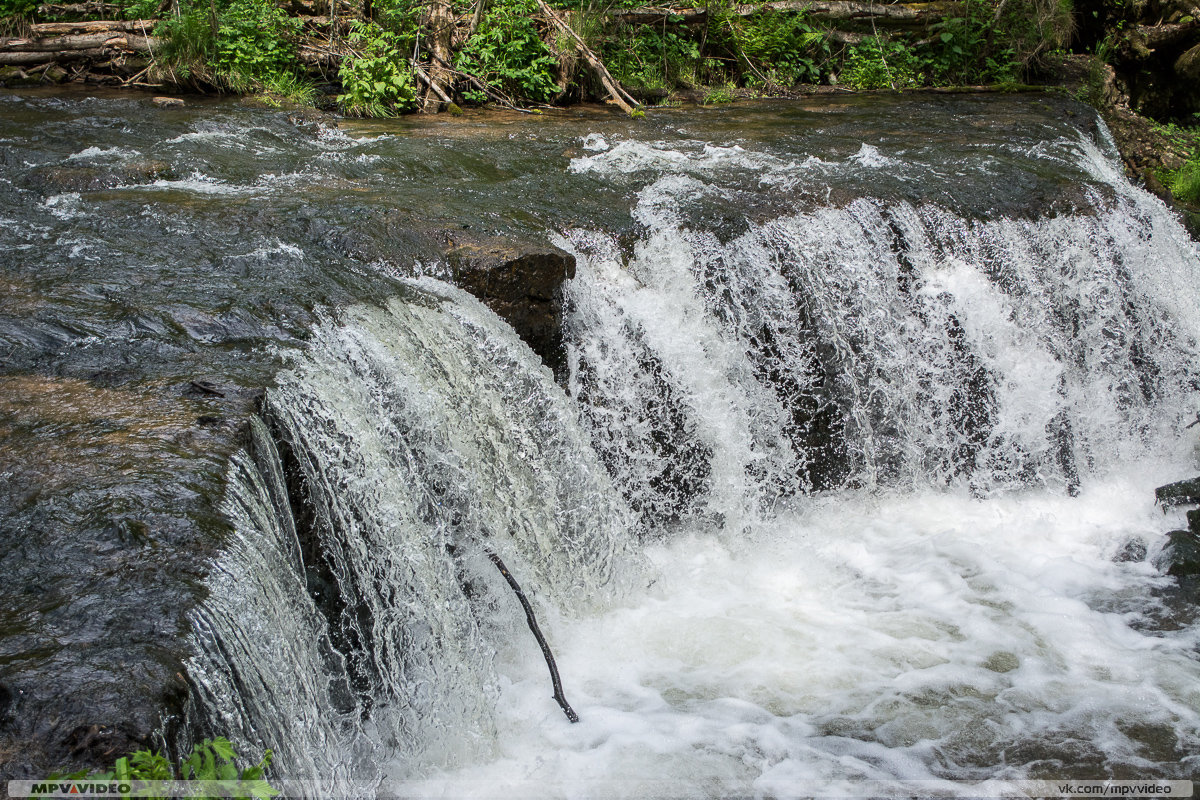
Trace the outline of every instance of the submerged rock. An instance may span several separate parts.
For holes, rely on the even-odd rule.
[[[73,166],[51,165],[33,169],[24,178],[23,183],[27,188],[49,195],[70,192],[95,191],[133,184],[141,184],[177,177],[173,169],[167,162],[155,160],[140,160],[109,166]]]

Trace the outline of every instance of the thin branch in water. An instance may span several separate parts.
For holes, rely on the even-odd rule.
[[[528,625],[540,646],[549,670],[554,691],[554,697],[571,723],[579,722],[579,717],[566,700],[554,658],[550,648],[538,625],[532,606],[521,588],[498,555],[489,549],[484,551],[506,580],[515,593],[525,612]]]

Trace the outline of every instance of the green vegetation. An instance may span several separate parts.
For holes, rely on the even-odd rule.
[[[768,86],[788,86],[804,83],[819,83],[822,78],[822,66],[828,64],[833,54],[827,32],[811,22],[806,13],[765,10],[731,23],[731,33],[740,55],[750,74],[747,80],[752,84],[759,81]]]
[[[7,19],[27,19],[32,17],[36,9],[39,4],[39,0],[0,0],[0,18]]]
[[[508,98],[516,105],[543,104],[565,97],[603,96],[605,91],[568,34],[550,24],[535,0],[356,0],[333,15],[327,0],[313,2],[308,27],[274,0],[179,0],[155,31],[164,40],[153,57],[158,78],[195,88],[261,94],[269,101],[315,102],[314,80],[340,83],[335,102],[343,114],[388,117],[446,99],[468,104]],[[922,30],[881,31],[835,35],[807,9],[776,8],[767,3],[751,11],[728,0],[689,6],[678,13],[621,14],[646,8],[645,0],[558,1],[559,13],[600,58],[619,82],[648,97],[662,98],[677,90],[698,90],[706,103],[727,102],[746,93],[772,92],[801,84],[839,83],[853,88],[902,90],[919,86],[1016,82],[1037,71],[1045,54],[1062,45],[1070,31],[1070,0],[962,0],[954,16],[927,20]],[[0,14],[13,20],[35,14],[38,0],[0,0]],[[150,18],[162,8],[159,0],[120,2],[125,18]],[[440,50],[429,44],[437,35],[432,26],[437,11],[457,21],[457,32],[445,38]],[[446,85],[423,103],[418,102],[430,75]],[[327,59],[300,63],[300,42]]]
[[[853,88],[862,90],[889,88],[896,91],[921,85],[925,76],[920,72],[922,60],[916,50],[898,41],[870,37],[850,48],[843,72],[844,81]]]
[[[264,778],[273,754],[268,750],[257,764],[240,768],[236,763],[238,757],[229,741],[221,736],[214,739],[206,739],[194,746],[191,752],[175,766],[161,753],[142,750],[116,760],[112,769],[104,772],[81,772],[65,775],[54,775],[54,779],[84,780],[107,783],[125,783],[137,781],[212,781],[237,782],[236,788],[247,793],[235,796],[240,800],[271,798],[278,794]],[[145,797],[140,792],[122,796]]]
[[[498,88],[509,96],[537,103],[549,102],[559,92],[556,77],[558,62],[533,22],[538,7],[533,0],[497,0],[492,3],[474,36],[469,39],[456,60],[456,68]]]
[[[1155,126],[1158,133],[1166,137],[1187,159],[1179,169],[1162,171],[1159,176],[1163,183],[1177,200],[1187,205],[1200,208],[1200,124],[1188,126],[1176,124],[1165,124]]]
[[[315,89],[296,61],[297,46],[302,27],[300,20],[287,14],[271,0],[225,0],[221,3],[200,0],[180,5],[179,15],[166,16],[154,32],[166,42],[160,54],[161,68],[174,80],[201,88],[208,86],[241,94],[260,92],[269,99],[280,98],[303,104],[311,104],[316,98]]]
[[[338,74],[345,92],[336,98],[344,113],[353,116],[384,117],[415,108],[416,100],[412,69],[401,57],[400,36],[372,22],[355,22],[349,40],[355,54],[342,61]]]
[[[296,43],[301,27],[301,21],[288,15],[270,0],[233,0],[223,11],[214,42],[211,63],[230,88],[240,91],[272,82],[276,77],[294,71]]]

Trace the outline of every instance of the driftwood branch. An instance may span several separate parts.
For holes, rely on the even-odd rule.
[[[411,67],[415,75],[418,79],[427,89],[435,94],[440,101],[448,105],[452,103],[452,99],[441,86],[431,79],[421,66],[416,60],[410,60]]]
[[[554,691],[554,697],[571,723],[579,722],[579,717],[566,700],[562,687],[555,661],[550,648],[538,625],[532,606],[521,588],[498,555],[490,550],[485,550],[486,554],[504,577],[516,595],[525,612],[528,625],[540,646],[549,670]]]
[[[628,94],[612,76],[598,56],[592,51],[578,34],[548,6],[545,0],[537,0],[539,9],[555,28],[573,40],[577,50],[614,102],[628,114],[633,114],[638,103],[632,96]]]

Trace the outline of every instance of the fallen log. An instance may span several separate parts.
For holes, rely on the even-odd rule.
[[[57,62],[66,62],[89,59],[109,57],[110,51],[104,48],[62,51],[52,53],[32,51],[22,52],[0,52],[0,65],[12,65],[16,66],[44,64],[48,61]]]
[[[914,27],[938,21],[947,16],[953,16],[961,11],[961,4],[952,0],[918,3],[879,4],[856,2],[852,0],[778,0],[759,4],[740,4],[722,12],[745,17],[765,11],[805,12],[816,21],[856,22],[874,22],[883,27]],[[679,24],[695,24],[707,22],[713,10],[707,7],[672,8],[668,7],[648,7],[628,10],[612,10],[607,13],[608,18],[631,24],[661,24],[665,22]]]
[[[76,35],[28,38],[10,38],[0,39],[0,53],[34,52],[47,53],[59,53],[97,49],[111,49],[132,52],[150,52],[151,48],[159,45],[161,41],[145,36],[108,31],[107,32]]]
[[[123,32],[136,33],[150,36],[159,20],[149,19],[142,20],[113,20],[39,23],[31,25],[30,29],[34,37],[43,37],[70,34],[85,34],[109,32],[119,33]]]
[[[65,4],[51,3],[39,5],[37,11],[38,17],[81,16],[113,16],[121,14],[123,10],[121,6],[112,3],[98,2],[84,2],[86,3]]]
[[[340,47],[327,45],[317,46],[310,44],[302,44],[298,47],[296,56],[301,65],[309,69],[324,72],[336,71],[347,54],[344,47]]]

